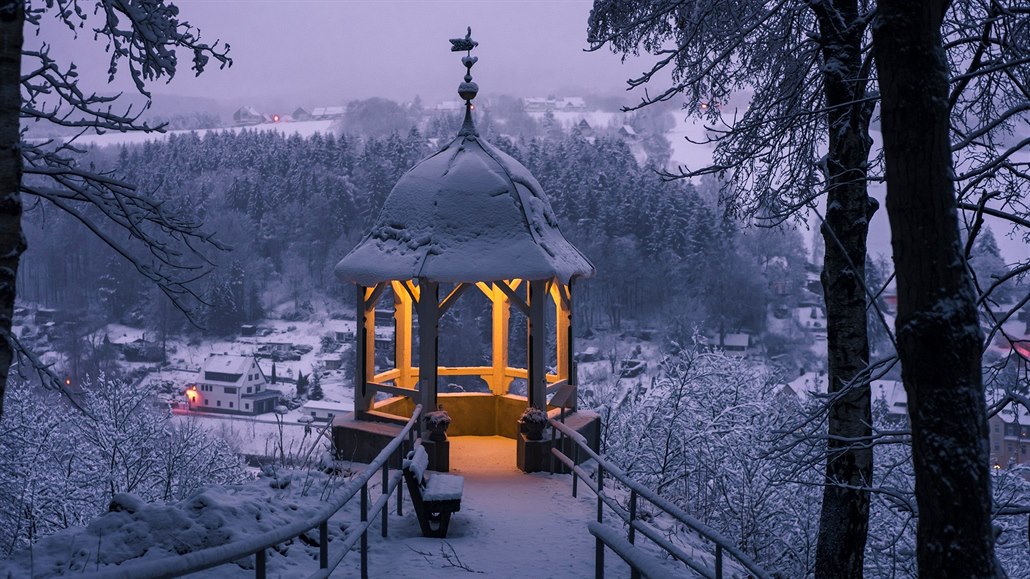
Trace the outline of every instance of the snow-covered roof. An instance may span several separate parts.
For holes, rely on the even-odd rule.
[[[516,278],[536,280],[557,278],[565,284],[573,277],[590,277],[595,271],[592,263],[562,235],[548,199],[539,183],[522,164],[480,138],[468,119],[458,136],[437,153],[422,160],[400,178],[388,197],[375,225],[365,237],[335,268],[340,280],[366,285],[387,281],[419,278],[440,282],[496,281]]]
[[[227,374],[243,374],[250,368],[250,364],[254,361],[252,357],[235,355],[218,354],[214,354],[205,361],[201,372],[215,372]]]
[[[324,410],[345,413],[353,410],[353,403],[335,402],[320,400],[310,400],[303,405],[302,410]]]
[[[726,333],[723,343],[725,347],[740,347],[747,348],[750,344],[750,336],[745,333]]]

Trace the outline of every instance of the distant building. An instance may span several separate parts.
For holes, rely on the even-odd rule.
[[[352,404],[347,404],[338,402],[320,401],[316,401],[312,400],[305,403],[301,409],[302,413],[320,421],[329,421],[332,417],[345,415],[353,410]]]
[[[523,99],[523,109],[527,112],[545,112],[554,110],[555,101],[552,99],[533,97]]]
[[[636,140],[637,134],[635,130],[630,126],[625,124],[619,128],[618,133],[619,136],[630,140]]]
[[[992,467],[996,469],[1005,469],[1015,465],[1024,464],[1030,464],[1030,411],[1020,405],[1010,404],[988,420],[990,452],[990,459]]]
[[[464,111],[465,107],[464,101],[456,100],[450,100],[446,101],[443,101],[437,104],[433,108],[434,111],[443,113]]]
[[[558,99],[553,98],[531,97],[523,99],[523,109],[527,112],[584,112],[588,110],[585,100],[581,97],[566,97]]]
[[[295,120],[300,121],[304,121],[311,120],[313,117],[312,113],[303,107],[299,107],[294,110],[291,116]]]
[[[730,353],[746,354],[750,347],[750,335],[746,333],[729,333],[724,336],[722,347],[725,352]]]
[[[265,122],[265,117],[255,109],[253,107],[245,106],[238,109],[233,115],[233,120],[235,125],[240,126],[253,125]]]
[[[322,367],[326,370],[337,370],[341,368],[343,364],[343,357],[339,354],[331,354],[324,354],[321,358]]]
[[[555,103],[554,110],[558,111],[575,112],[583,112],[587,110],[587,106],[583,98],[579,97],[564,97],[566,98],[558,99]]]
[[[265,377],[253,356],[223,355],[211,355],[205,362],[197,377],[196,384],[190,385],[187,390],[187,398],[191,410],[196,410],[243,414],[262,414],[272,411],[282,393],[277,390],[267,389]]]
[[[332,106],[328,107],[317,107],[311,110],[311,118],[317,120],[329,120],[342,118],[346,113],[346,107],[342,106]]]

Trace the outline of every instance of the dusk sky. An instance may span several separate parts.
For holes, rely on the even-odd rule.
[[[448,39],[464,35],[467,25],[480,45],[474,52],[481,58],[473,73],[484,95],[501,93],[522,96],[591,92],[618,93],[640,66],[624,65],[610,51],[584,52],[590,0],[391,1],[387,2],[328,0],[178,0],[182,18],[200,29],[204,40],[229,42],[235,65],[225,70],[212,70],[195,79],[185,66],[170,85],[154,84],[154,95],[168,94],[214,98],[234,102],[253,100],[301,104],[309,106],[341,104],[350,99],[382,96],[403,101],[418,95],[427,103],[456,98],[455,91],[463,72],[458,55],[450,53]],[[87,32],[76,39],[50,22],[44,36],[54,41],[55,50],[71,50],[86,78],[104,78],[106,57]],[[180,54],[180,66],[184,65],[188,55]]]

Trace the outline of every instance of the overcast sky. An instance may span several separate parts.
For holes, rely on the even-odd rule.
[[[474,52],[481,60],[472,72],[484,95],[503,93],[517,96],[578,94],[585,90],[602,93],[620,92],[637,67],[620,64],[620,58],[608,52],[586,53],[586,24],[592,2],[587,0],[371,1],[341,0],[176,0],[182,18],[199,28],[205,41],[219,39],[231,44],[232,69],[209,71],[195,79],[185,65],[170,85],[153,85],[154,93],[209,97],[241,103],[250,100],[296,102],[307,106],[341,104],[350,99],[383,96],[404,102],[419,94],[427,103],[456,98],[456,88],[464,71],[458,54],[449,52],[448,38],[463,36],[469,24],[480,45]],[[60,52],[70,51],[88,78],[104,78],[106,58],[87,33],[74,40],[64,31],[46,31]],[[179,54],[181,66],[185,64],[188,54]]]

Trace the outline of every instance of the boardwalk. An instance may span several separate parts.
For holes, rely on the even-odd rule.
[[[370,537],[369,569],[371,577],[451,577],[482,573],[489,577],[558,577],[565,578],[594,577],[594,540],[585,527],[596,515],[596,498],[585,488],[578,499],[571,498],[571,478],[565,475],[523,474],[515,466],[515,441],[500,437],[452,437],[452,472],[465,476],[465,488],[462,509],[451,521],[449,537],[444,540],[423,538],[409,505],[403,517],[390,516],[390,538]],[[610,577],[628,577],[628,567],[610,551],[606,556],[606,568]],[[356,577],[358,556],[353,552],[333,577]]]

